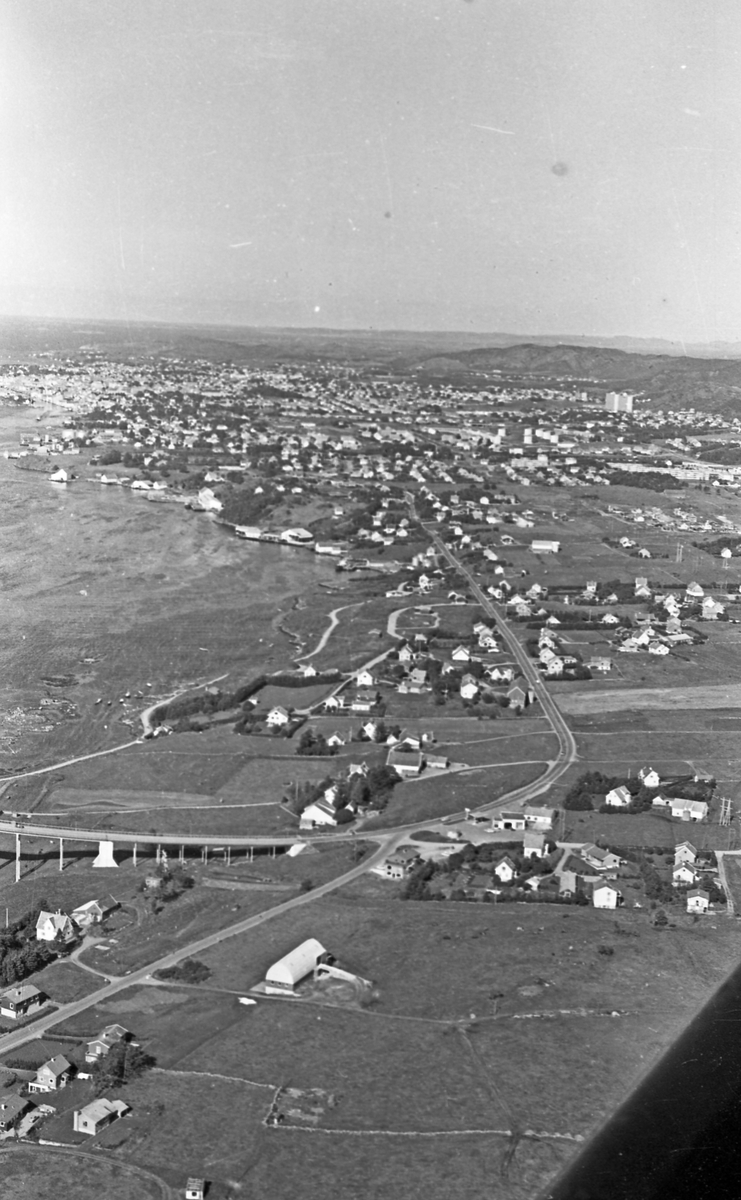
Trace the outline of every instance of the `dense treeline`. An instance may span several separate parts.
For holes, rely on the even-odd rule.
[[[666,490],[681,490],[685,486],[683,482],[673,475],[652,471],[641,472],[619,471],[610,472],[609,477],[610,484],[614,486],[627,486],[641,488],[658,492],[662,492]]]

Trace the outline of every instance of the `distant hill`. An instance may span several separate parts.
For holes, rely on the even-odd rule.
[[[741,410],[741,359],[733,358],[722,359],[633,353],[608,347],[562,344],[548,345],[529,342],[500,348],[483,347],[421,358],[414,364],[416,369],[428,376],[448,377],[466,375],[546,385],[567,380],[595,384],[606,389],[623,388],[646,393],[650,398],[667,406],[736,412]]]

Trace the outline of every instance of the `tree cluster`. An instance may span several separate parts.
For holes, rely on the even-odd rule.
[[[307,727],[302,734],[296,749],[297,756],[324,757],[335,755],[337,748],[333,746],[329,746],[323,733],[312,727]]]
[[[112,1047],[109,1052],[95,1063],[91,1072],[95,1095],[99,1096],[109,1090],[118,1088],[139,1077],[156,1064],[155,1058],[130,1041],[122,1040]]]
[[[0,983],[5,986],[19,982],[50,963],[64,947],[60,941],[50,943],[36,940],[36,923],[40,912],[47,907],[47,902],[42,900],[38,906],[0,932]]]
[[[210,977],[211,972],[208,966],[199,960],[188,958],[170,968],[164,968],[156,972],[157,977],[164,980],[185,983],[193,985],[204,982]]]

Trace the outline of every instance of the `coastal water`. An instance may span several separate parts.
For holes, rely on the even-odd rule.
[[[65,486],[53,485],[43,473],[19,470],[13,461],[0,456],[0,772],[54,762],[59,757],[101,748],[132,736],[120,719],[144,706],[136,695],[165,695],[192,681],[204,681],[227,672],[236,684],[265,668],[277,669],[291,659],[291,643],[275,627],[277,616],[290,609],[294,596],[309,595],[319,582],[335,578],[331,563],[296,549],[244,543],[204,514],[191,513],[178,504],[152,503],[128,490],[79,481]],[[35,425],[28,413],[0,408],[0,451],[18,448],[18,429]],[[54,707],[40,708],[41,701],[63,697],[76,707],[78,719],[54,722]],[[47,682],[64,676],[67,686]],[[133,695],[120,706],[127,690]]]
[[[544,1200],[735,1200],[741,1193],[741,966],[733,973],[639,1087],[554,1186],[549,1189]]]

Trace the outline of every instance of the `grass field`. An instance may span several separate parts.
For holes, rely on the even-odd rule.
[[[159,1200],[163,1193],[156,1180],[148,1178],[127,1163],[89,1154],[60,1152],[54,1148],[23,1146],[14,1146],[10,1149],[7,1142],[1,1154],[2,1176],[0,1183],[0,1200],[57,1200],[58,1196],[70,1200],[148,1200]]]
[[[116,830],[135,832],[158,832],[164,836],[171,836],[176,840],[179,833],[246,834],[285,834],[298,831],[298,820],[285,812],[277,799],[273,802],[249,805],[242,800],[231,800],[232,807],[225,801],[223,806],[179,809],[167,808],[151,812],[147,810],[96,815],[94,823],[96,828],[115,835]],[[71,823],[90,828],[91,822],[89,810],[71,810],[62,817],[50,816],[44,824],[67,826]],[[131,851],[121,845],[116,852],[117,860]],[[90,844],[87,853],[95,852]]]
[[[670,848],[688,838],[697,849],[726,849],[729,843],[729,829],[714,823],[686,823],[658,813],[650,812],[633,815],[609,815],[596,812],[570,812],[566,811],[563,841],[592,842],[599,838],[601,844],[617,846],[665,846]]]
[[[640,731],[634,728],[626,732],[616,732],[577,734],[577,740],[580,756],[586,764],[597,760],[607,762],[613,754],[616,766],[612,773],[617,774],[621,764],[626,761],[626,747],[630,752],[628,766],[634,775],[641,766],[651,764],[664,777],[682,773],[692,773],[697,770],[712,774],[719,780],[735,779],[741,775],[741,747],[738,732],[719,732],[714,730]],[[692,717],[688,714],[687,726],[692,725]]]
[[[82,762],[65,768],[55,776],[59,782],[70,788],[161,792],[213,793],[236,771],[244,758],[245,748],[232,732],[221,728],[204,734],[183,734],[132,747],[114,755]],[[268,743],[268,739],[261,739],[264,748]]]
[[[617,711],[637,709],[700,709],[715,708],[720,709],[741,708],[741,684],[730,682],[723,684],[713,684],[657,688],[653,687],[614,689],[600,691],[560,690],[555,695],[559,706],[566,714],[583,715],[598,712]]]
[[[546,769],[545,764],[531,764],[527,763],[465,773],[447,773],[440,776],[426,775],[418,782],[408,782],[397,785],[385,810],[376,817],[370,818],[363,826],[368,830],[394,827],[427,819],[439,818],[451,813],[460,811],[466,806],[474,808],[495,800],[499,797],[538,778]]]
[[[218,798],[225,804],[232,803],[247,804],[280,803],[286,790],[286,786],[291,783],[308,781],[317,782],[332,774],[336,766],[334,757],[314,758],[294,755],[289,758],[251,759],[225,784],[217,791]]]
[[[550,759],[555,759],[558,752],[558,742],[556,736],[545,729],[539,734],[516,735],[514,726],[508,726],[513,736],[503,735],[501,730],[486,737],[487,725],[479,726],[479,737],[461,741],[441,741],[433,747],[436,754],[446,755],[453,761],[463,761],[470,765],[486,765],[500,763],[526,762],[543,763]]]
[[[306,709],[318,703],[325,698],[336,685],[327,683],[312,685],[304,687],[279,687],[270,683],[257,694],[260,711],[268,710],[275,705],[279,705],[288,708]]]
[[[536,1170],[552,1173],[555,1159],[541,1160],[528,1144],[518,1149],[510,1176],[498,1176],[508,1144],[445,1138],[445,1130],[526,1128],[585,1135],[612,1111],[736,960],[733,927],[686,921],[663,933],[651,928],[646,914],[606,914],[574,909],[381,902],[374,906],[321,900],[313,912],[276,919],[268,939],[256,933],[204,955],[214,971],[210,984],[241,988],[305,936],[317,936],[348,966],[375,979],[379,1001],[368,1011],[276,1000],[263,1002],[249,1012],[211,992],[161,1008],[149,1018],[158,1038],[167,1037],[174,1059],[178,1035],[164,1032],[176,1020],[183,1054],[176,1069],[245,1075],[256,1083],[328,1090],[338,1098],[336,1107],[320,1116],[320,1129],[339,1131],[319,1136],[279,1129],[261,1134],[267,1161],[282,1163],[270,1193],[257,1161],[248,1175],[254,1196],[275,1194],[283,1170],[290,1180],[303,1164],[302,1194],[313,1196],[326,1175],[310,1148],[319,1143],[322,1161],[341,1163],[342,1178],[353,1178],[364,1162],[375,1181],[397,1142],[367,1130],[438,1133],[429,1142],[411,1137],[406,1143],[406,1156],[430,1174],[432,1195],[443,1195],[432,1178],[435,1168],[464,1170],[464,1147],[488,1148],[501,1200],[527,1200]],[[394,1195],[416,1197],[421,1178],[401,1173]],[[201,1008],[201,1039],[194,1048],[194,1006]],[[214,1036],[204,1037],[208,1004],[214,1008]],[[127,1019],[107,1006],[98,1019]],[[130,1008],[127,1017],[137,1032],[143,1019]],[[603,942],[614,948],[611,958],[596,952]],[[254,1147],[249,1126],[244,1137]],[[358,1131],[350,1139],[341,1130]]]

